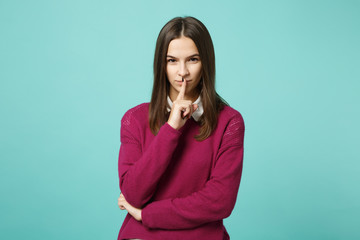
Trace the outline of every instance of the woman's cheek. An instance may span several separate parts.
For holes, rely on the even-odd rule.
[[[174,80],[174,76],[176,73],[176,66],[174,65],[168,65],[167,69],[167,73],[168,77],[170,80]]]

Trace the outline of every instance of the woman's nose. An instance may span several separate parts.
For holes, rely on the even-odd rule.
[[[188,75],[189,73],[188,69],[186,65],[186,63],[180,63],[178,75],[183,77],[184,76]]]

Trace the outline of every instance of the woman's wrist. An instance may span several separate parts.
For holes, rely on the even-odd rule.
[[[174,122],[168,121],[167,122],[169,126],[170,124],[170,128],[171,127],[175,130],[179,130],[177,126],[176,128],[176,124],[172,123]]]

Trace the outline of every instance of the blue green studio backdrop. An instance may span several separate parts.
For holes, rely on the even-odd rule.
[[[353,0],[257,1],[171,1],[67,0],[51,1],[0,0],[0,103],[1,109],[0,126],[1,190],[0,239],[115,239],[126,213],[117,208],[118,187],[117,160],[120,143],[120,120],[126,110],[138,104],[149,101],[152,88],[152,66],[156,38],[162,26],[173,17],[190,15],[200,19],[208,28],[212,36],[216,52],[217,68],[217,90],[245,119],[245,150],[243,175],[236,205],[231,216],[224,221],[232,239],[360,239],[358,228],[360,209],[359,173],[360,71],[360,1]]]

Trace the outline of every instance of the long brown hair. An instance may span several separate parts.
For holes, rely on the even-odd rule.
[[[154,81],[151,100],[149,110],[149,122],[150,128],[153,134],[157,134],[161,126],[168,120],[169,114],[167,110],[167,97],[169,94],[170,84],[166,75],[166,57],[169,44],[172,40],[184,36],[193,40],[199,52],[202,68],[201,79],[198,85],[198,89],[201,97],[204,112],[199,121],[200,125],[200,133],[194,137],[196,140],[201,141],[209,137],[217,125],[218,115],[224,105],[228,105],[217,93],[215,89],[215,56],[213,44],[209,33],[204,24],[194,17],[176,17],[168,22],[162,29],[159,34],[157,39],[153,66],[154,72]]]

